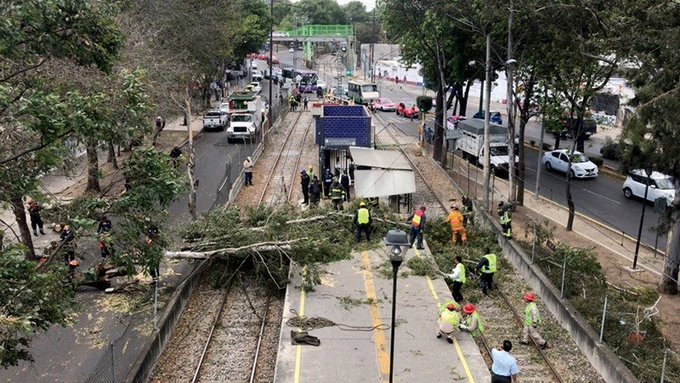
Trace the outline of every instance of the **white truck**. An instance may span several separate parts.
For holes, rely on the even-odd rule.
[[[223,110],[212,110],[205,113],[203,117],[203,126],[204,130],[215,129],[224,130],[227,126],[229,122],[229,118],[227,113]]]
[[[234,92],[229,98],[230,124],[226,131],[228,142],[243,142],[247,140],[253,143],[262,127],[264,106],[261,97],[252,92]]]
[[[463,158],[483,168],[485,155],[484,150],[484,121],[477,119],[464,120],[459,121],[456,128],[459,132],[459,138],[457,141],[457,146],[462,152]],[[496,124],[490,123],[489,131],[490,157],[490,166],[492,173],[499,175],[508,175],[509,155],[507,132],[507,128]],[[518,164],[518,157],[515,155],[515,163]]]

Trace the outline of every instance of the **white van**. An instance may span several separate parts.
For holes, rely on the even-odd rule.
[[[653,202],[658,198],[665,198],[668,207],[670,206],[675,196],[675,190],[673,177],[654,171],[649,178],[650,183],[647,193],[647,200]],[[635,197],[644,198],[648,178],[646,172],[640,169],[632,170],[624,182],[622,188],[625,197],[630,199]]]

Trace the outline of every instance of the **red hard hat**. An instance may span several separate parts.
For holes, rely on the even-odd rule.
[[[447,305],[447,309],[450,311],[454,311],[455,309],[455,307],[453,303],[451,303]]]
[[[466,314],[471,314],[475,311],[475,307],[471,304],[467,303],[463,308],[463,312]]]
[[[535,297],[533,293],[529,292],[523,296],[523,299],[527,302],[533,302],[535,299]]]

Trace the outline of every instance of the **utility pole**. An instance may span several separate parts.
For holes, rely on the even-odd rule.
[[[370,48],[370,67],[371,73],[370,80],[371,78],[371,83],[375,83],[374,74],[375,70],[374,65],[375,65],[374,60],[374,44],[376,36],[375,31],[375,7],[373,8],[372,17],[372,38]]]
[[[275,104],[273,97],[273,32],[273,10],[274,0],[270,0],[270,21],[269,52],[269,103],[268,112],[269,128],[273,127],[273,108]],[[263,145],[264,143],[264,137],[266,137],[264,130],[263,131]]]
[[[490,32],[486,31],[486,51],[485,74],[485,94],[484,105],[485,109],[484,124],[484,147],[483,182],[483,206],[486,211],[490,211],[489,201],[490,165],[490,158],[489,154],[490,148],[489,138],[490,124],[490,114],[489,110],[490,106],[491,81],[490,77],[491,69],[491,39]]]
[[[513,0],[509,0],[508,28],[507,47],[506,75],[507,85],[507,101],[508,129],[508,145],[509,149],[508,162],[508,184],[509,188],[508,197],[508,202],[514,202],[517,196],[517,192],[515,174],[515,154],[514,133],[515,129],[513,109],[514,102],[513,87],[513,67],[517,61],[513,57],[513,38],[512,34],[513,18]],[[524,144],[520,141],[519,145]]]

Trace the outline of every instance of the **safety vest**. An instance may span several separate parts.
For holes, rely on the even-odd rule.
[[[473,336],[477,336],[483,334],[485,330],[483,324],[479,315],[475,310],[472,314],[468,315],[467,319],[466,320],[466,326],[471,326],[473,319],[475,319],[477,323],[477,329],[470,334]]]
[[[414,213],[411,224],[413,228],[420,228],[422,219],[422,217],[424,214],[425,213],[421,210],[419,210]]]
[[[503,208],[499,208],[498,211],[498,213],[500,217],[500,223],[502,224],[506,224],[511,222],[511,217],[509,212],[508,209]]]
[[[452,231],[456,231],[464,229],[463,228],[462,222],[463,218],[462,214],[458,211],[455,210],[451,212],[447,218],[447,220],[450,224],[451,228]]]
[[[448,309],[444,308],[440,315],[440,322],[443,323],[447,323],[451,325],[452,329],[457,329],[460,323],[460,316],[457,311],[449,311]]]
[[[359,208],[357,214],[357,224],[362,225],[368,224],[369,222],[369,211],[367,208],[363,207],[364,208]]]
[[[459,274],[460,282],[463,284],[467,283],[466,282],[466,273],[464,265],[461,263],[457,263],[459,264],[455,268],[459,270]]]
[[[342,199],[343,197],[344,191],[343,187],[342,189],[339,185],[337,186],[333,186],[331,189],[332,199]]]
[[[524,326],[532,326],[533,324],[532,312],[535,308],[536,314],[536,324],[540,324],[541,322],[540,314],[536,306],[536,302],[531,302],[526,305],[524,312],[525,314]]]
[[[484,265],[481,270],[484,273],[495,273],[497,270],[496,263],[497,265],[497,259],[495,254],[488,254],[483,256],[484,259],[485,257],[488,261],[488,265]]]

